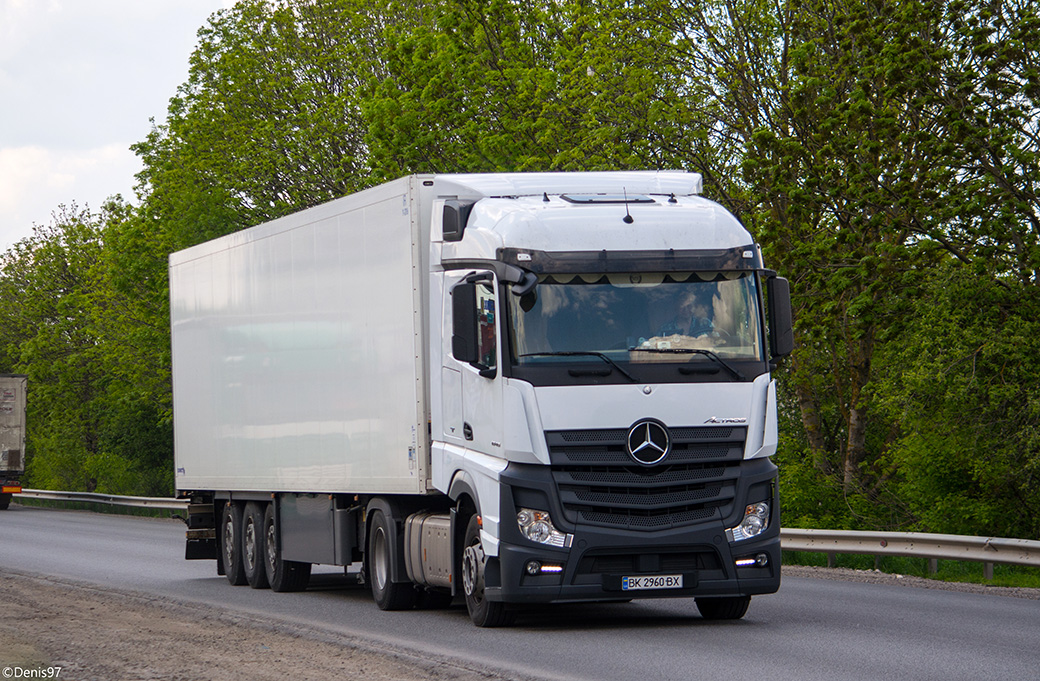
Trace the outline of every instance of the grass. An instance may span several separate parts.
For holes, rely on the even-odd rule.
[[[865,570],[878,569],[884,573],[909,575],[949,582],[962,582],[1011,587],[1040,588],[1040,568],[1028,566],[993,564],[994,579],[985,580],[983,563],[971,561],[938,560],[938,573],[929,573],[929,559],[905,556],[878,556],[855,554],[835,554],[835,567]],[[828,563],[826,553],[795,551],[783,551],[783,564],[825,567]]]

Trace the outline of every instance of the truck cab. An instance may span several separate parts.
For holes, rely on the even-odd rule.
[[[619,173],[556,193],[536,189],[552,185],[546,176],[512,176],[516,183],[497,196],[443,201],[440,238],[432,242],[433,280],[440,340],[433,357],[432,469],[434,486],[456,500],[466,496],[480,517],[480,555],[466,566],[490,602],[547,602],[689,595],[715,616],[742,614],[751,595],[776,591],[780,577],[779,514],[776,468],[770,459],[777,446],[776,389],[769,370],[791,349],[790,303],[786,282],[764,267],[759,247],[733,215],[701,196],[698,175]]]

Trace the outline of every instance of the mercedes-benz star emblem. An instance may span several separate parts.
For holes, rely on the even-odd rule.
[[[653,465],[658,463],[666,457],[670,449],[670,435],[664,424],[654,420],[645,419],[637,422],[629,430],[627,441],[628,452],[635,461],[643,465]]]

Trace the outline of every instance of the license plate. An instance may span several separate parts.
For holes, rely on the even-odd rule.
[[[622,591],[657,589],[668,589],[683,588],[683,575],[677,575],[632,576],[626,576],[622,577]]]

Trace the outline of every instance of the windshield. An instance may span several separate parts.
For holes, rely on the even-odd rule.
[[[673,273],[542,275],[532,296],[509,296],[512,364],[519,367],[578,361],[604,363],[603,354],[613,362],[646,363],[686,363],[696,356],[713,355],[724,360],[761,360],[763,356],[755,276],[748,272],[693,272]]]

